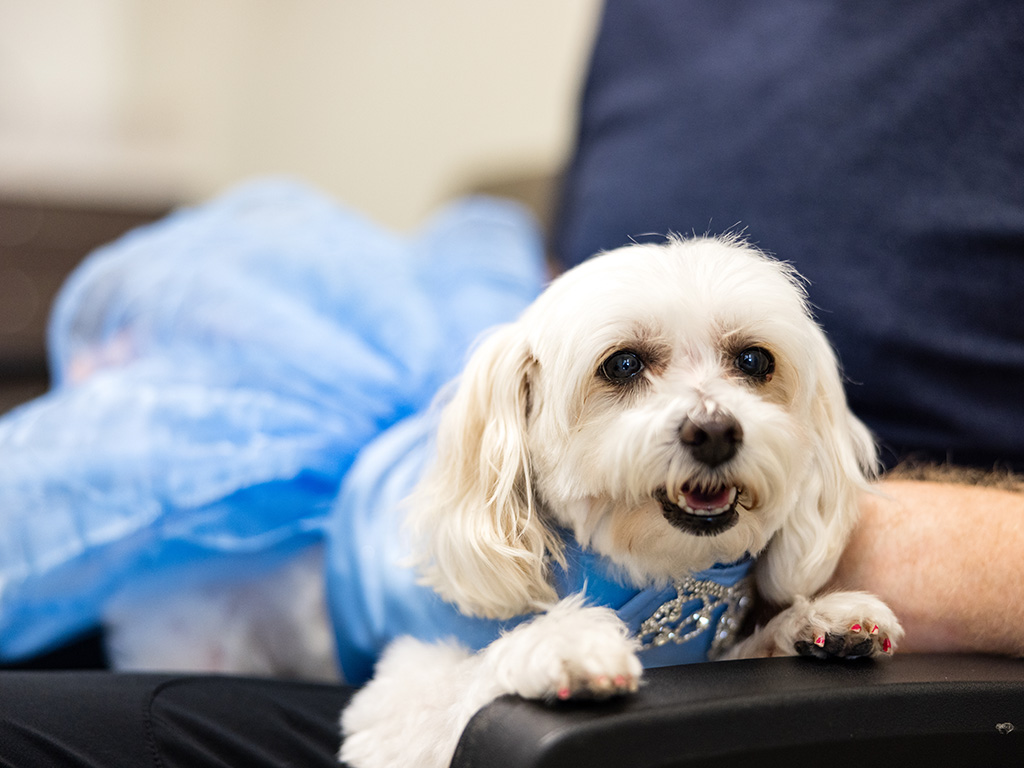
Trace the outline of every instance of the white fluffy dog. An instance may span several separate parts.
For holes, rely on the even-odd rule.
[[[818,595],[837,564],[873,470],[876,455],[868,431],[848,411],[833,351],[811,315],[797,274],[737,239],[696,238],[657,245],[634,245],[598,256],[557,278],[515,323],[497,329],[477,348],[441,416],[435,461],[411,499],[408,524],[424,580],[466,615],[503,619],[536,613],[475,654],[455,644],[400,639],[382,656],[374,677],[343,714],[343,760],[356,767],[448,765],[463,727],[479,708],[506,692],[538,699],[606,696],[637,691],[644,655],[638,635],[667,631],[668,642],[698,635],[709,622],[704,614],[685,638],[676,638],[670,603],[654,607],[637,633],[614,610],[578,594],[559,594],[553,575],[566,567],[567,549],[596,557],[623,587],[662,590],[689,582],[708,604],[726,605],[725,619],[714,619],[713,655],[735,658],[780,655],[887,656],[903,634],[891,610],[871,595],[847,592]],[[249,598],[260,618],[237,644],[227,649],[223,626],[205,630],[209,642],[193,666],[232,671],[274,671],[273,658],[310,654],[321,658],[292,669],[322,671],[330,642],[320,601],[295,601],[291,582],[280,594],[282,623],[305,623],[304,640],[265,631],[274,609],[266,594]],[[764,626],[728,648],[746,601],[739,585],[717,592],[693,575],[754,556],[757,592],[783,609]],[[163,628],[138,624],[139,611],[129,605],[115,637],[125,667],[160,667],[154,637],[178,648],[167,618],[197,611],[193,595],[162,611]],[[236,595],[206,599],[215,617],[247,603]],[[307,573],[309,583],[318,583],[315,558],[292,570]]]
[[[395,643],[342,717],[346,737],[341,758],[354,766],[447,766],[463,726],[478,708],[506,692],[539,699],[635,692],[641,673],[638,642],[614,611],[571,595],[560,599],[550,581],[565,546],[556,530],[569,531],[581,548],[601,555],[623,582],[639,587],[672,584],[714,565],[757,554],[756,587],[767,600],[787,608],[726,653],[730,658],[802,654],[868,656],[889,654],[903,632],[889,608],[871,595],[846,592],[818,596],[842,551],[875,463],[874,445],[865,427],[848,411],[833,351],[810,315],[799,279],[791,269],[735,239],[703,239],[631,246],[596,257],[558,278],[515,323],[499,329],[476,350],[441,418],[437,461],[416,492],[409,516],[427,582],[466,614],[503,618],[536,612],[538,617],[509,631],[479,653],[408,639]]]

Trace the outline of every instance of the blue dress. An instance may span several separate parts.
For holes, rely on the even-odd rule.
[[[408,495],[430,456],[435,414],[428,412],[413,417],[392,428],[364,450],[346,478],[338,502],[328,524],[328,591],[340,665],[346,682],[359,685],[370,677],[376,660],[388,643],[400,635],[412,635],[426,641],[453,639],[472,649],[483,648],[505,631],[528,619],[529,615],[502,621],[466,616],[427,587],[418,584],[415,572],[406,565],[410,551],[402,534],[401,501]],[[631,586],[608,570],[600,557],[580,547],[567,531],[563,533],[567,566],[552,568],[552,579],[560,597],[583,592],[590,604],[612,607],[644,646],[640,656],[645,668],[706,661],[723,641],[731,639],[750,603],[750,557],[699,572],[677,584],[662,588]]]
[[[56,302],[48,333],[54,385],[50,393],[0,417],[0,659],[15,659],[42,651],[100,623],[107,600],[139,575],[162,576],[199,562],[247,571],[256,560],[280,558],[321,538],[342,479],[361,448],[390,426],[428,406],[439,386],[456,375],[471,343],[486,327],[513,319],[538,294],[546,277],[542,242],[533,220],[513,204],[487,199],[463,199],[444,208],[413,236],[397,236],[303,185],[262,180],[137,230],[92,254],[70,277]]]

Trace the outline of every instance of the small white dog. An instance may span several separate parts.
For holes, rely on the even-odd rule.
[[[557,278],[515,323],[497,329],[477,348],[440,418],[435,461],[411,498],[408,523],[423,579],[465,615],[502,619],[531,615],[476,653],[454,644],[400,639],[385,652],[372,679],[344,713],[342,760],[359,768],[448,765],[463,727],[479,708],[506,692],[540,700],[636,692],[644,664],[674,663],[661,652],[685,641],[704,643],[701,654],[729,658],[782,655],[885,656],[903,633],[893,613],[874,596],[849,592],[819,595],[839,558],[876,464],[870,434],[848,410],[834,354],[811,314],[795,271],[736,239],[695,238],[627,247],[598,256]],[[715,582],[715,568],[745,570],[753,559],[758,593],[785,609],[747,638],[732,643],[748,601],[746,579]],[[127,635],[139,613],[131,608],[118,636],[126,666],[153,667],[154,651],[139,651],[168,628],[136,627],[137,641]],[[252,646],[262,642],[254,630],[238,650],[211,646],[196,665],[251,672]],[[309,623],[304,653],[325,654],[325,617],[314,599],[302,620]],[[600,581],[634,596],[632,618],[601,601]],[[582,576],[583,595],[566,590],[566,577],[583,559],[593,568]],[[323,669],[323,659],[304,668]]]
[[[725,653],[731,658],[796,654],[870,656],[889,654],[903,631],[889,608],[871,595],[846,592],[814,597],[830,577],[852,526],[875,463],[874,442],[847,407],[833,351],[809,313],[799,279],[791,269],[735,239],[703,239],[626,247],[594,258],[557,279],[516,322],[497,331],[475,352],[440,422],[436,462],[414,495],[410,516],[427,583],[466,614],[503,618],[535,613],[538,617],[509,631],[479,653],[408,639],[394,644],[343,716],[343,760],[354,766],[445,766],[450,760],[462,728],[478,708],[506,692],[539,699],[635,692],[641,674],[640,641],[613,609],[557,593],[551,574],[564,566],[567,531],[579,548],[599,555],[622,583],[639,589],[679,584],[698,572],[756,554],[756,588],[766,599],[788,608]],[[681,625],[663,604],[641,625],[640,636]],[[734,615],[716,628],[727,637],[739,617]],[[725,589],[717,597],[742,604],[742,595]]]

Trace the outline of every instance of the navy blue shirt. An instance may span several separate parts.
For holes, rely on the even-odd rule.
[[[609,0],[601,23],[581,108],[577,152],[569,169],[553,249],[566,267],[596,252],[669,231],[702,234],[744,229],[755,244],[794,264],[810,281],[810,297],[844,364],[851,406],[879,437],[887,464],[907,456],[1024,469],[1024,3],[986,0],[920,0],[902,2],[791,0],[662,1]]]

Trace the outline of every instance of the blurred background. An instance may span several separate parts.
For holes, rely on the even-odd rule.
[[[43,331],[50,302],[64,277],[89,250],[181,204],[200,202],[243,180],[272,173],[299,177],[384,225],[400,231],[411,231],[444,201],[475,190],[536,197],[544,210],[552,179],[566,161],[574,137],[576,105],[600,7],[599,0],[518,0],[511,2],[384,0],[0,0],[0,412],[46,389]]]

